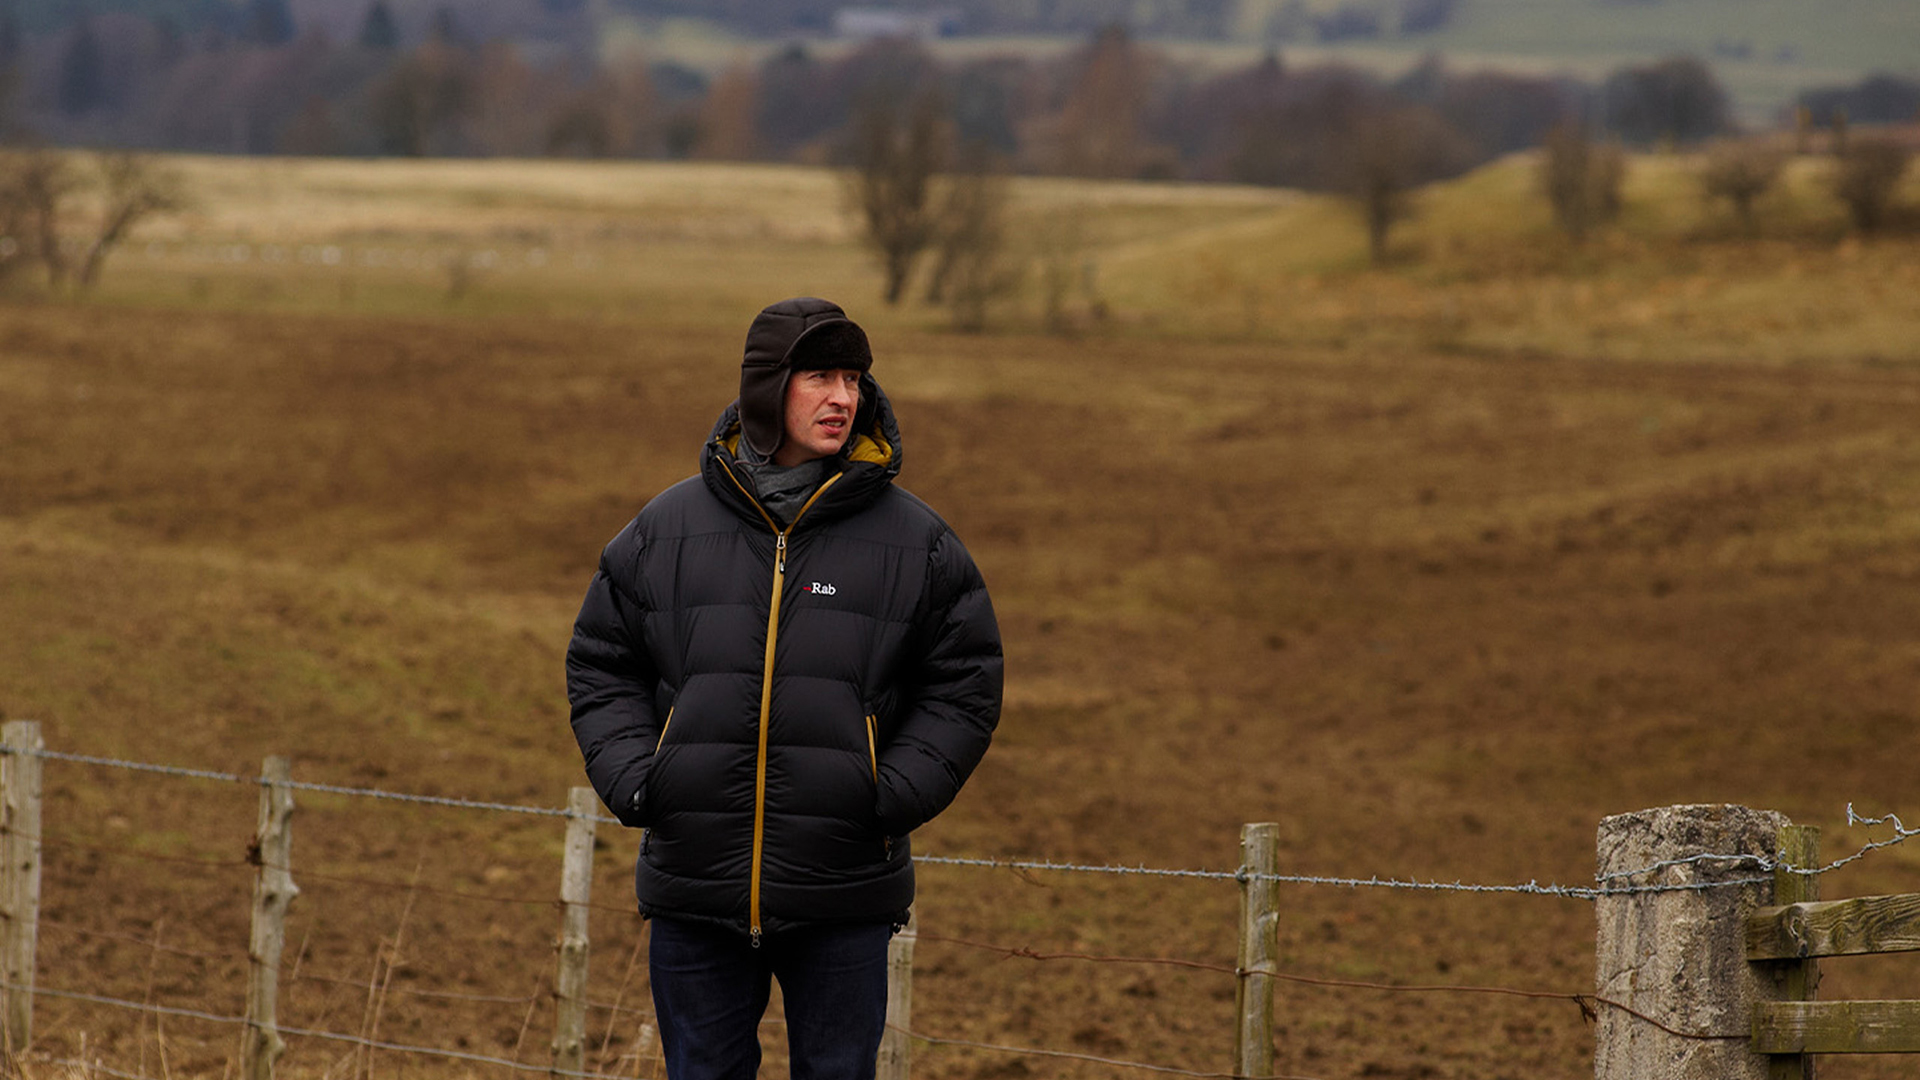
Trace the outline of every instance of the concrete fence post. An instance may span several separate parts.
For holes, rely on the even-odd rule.
[[[1755,1003],[1782,998],[1786,988],[1746,959],[1744,922],[1756,907],[1775,902],[1775,876],[1751,855],[1774,861],[1787,819],[1778,813],[1728,805],[1689,805],[1646,810],[1604,818],[1598,829],[1598,876],[1603,889],[1623,890],[1597,899],[1596,988],[1600,999],[1595,1055],[1595,1080],[1769,1080],[1769,1058],[1750,1049]]]

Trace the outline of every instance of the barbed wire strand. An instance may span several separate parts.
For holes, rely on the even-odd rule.
[[[561,1069],[551,1066],[519,1062],[511,1059],[443,1048],[419,1046],[380,1041],[352,1035],[279,1025],[275,1029],[283,1036],[295,1036],[347,1043],[371,1049],[424,1055],[505,1067],[518,1071],[594,1080],[623,1080],[605,1073]],[[199,1020],[233,1026],[246,1026],[251,1023],[246,1017],[217,1014],[200,1010],[158,1005],[77,992],[35,987],[30,992],[35,995],[117,1007],[139,1012]],[[24,989],[13,984],[0,982],[8,991]]]
[[[1818,867],[1802,867],[1761,854],[1728,854],[1706,853],[1660,861],[1645,867],[1596,876],[1597,881],[1616,880],[1644,875],[1679,866],[1721,861],[1744,862],[1768,872],[1784,872],[1810,876],[1827,873],[1861,859],[1871,852],[1897,845],[1920,834],[1920,830],[1908,829],[1897,814],[1890,813],[1879,817],[1865,817],[1858,814],[1850,801],[1846,807],[1847,825],[1869,827],[1891,825],[1895,835],[1883,840],[1864,842],[1859,850]]]
[[[1239,967],[1189,959],[1119,956],[1065,952],[1043,953],[1028,947],[1009,947],[921,931],[919,940],[949,943],[1035,961],[1074,960],[1086,962],[1164,966],[1213,972],[1239,977],[1256,973],[1293,983],[1331,988],[1358,989],[1387,992],[1492,994],[1542,1000],[1565,1001],[1575,1004],[1586,1021],[1597,1019],[1594,1004],[1603,1004],[1623,1011],[1678,1037],[1707,1040],[1744,1037],[1681,1032],[1623,1003],[1593,994],[1558,991],[1540,991],[1506,987],[1445,984],[1395,984],[1307,976],[1270,969],[1243,969]]]
[[[1250,873],[1244,868],[1234,871],[1192,870],[1068,863],[1042,860],[979,858],[915,855],[915,863],[1044,872],[1133,875],[1241,882],[1259,881],[1292,884],[1362,888],[1367,887],[1427,891],[1537,895],[1589,900],[1609,896],[1675,891],[1698,891],[1765,882],[1765,878],[1745,878],[1713,882],[1674,883],[1621,887],[1597,887],[1542,884],[1535,880],[1514,884],[1474,884],[1372,876],[1367,878],[1309,875]]]
[[[1712,861],[1746,862],[1766,872],[1784,871],[1812,875],[1826,873],[1864,857],[1867,853],[1901,843],[1920,833],[1906,828],[1896,814],[1872,818],[1857,815],[1851,802],[1847,807],[1848,825],[1892,824],[1896,834],[1887,840],[1867,842],[1860,850],[1818,868],[1803,868],[1761,855],[1705,853],[1596,876],[1597,886],[1571,886],[1539,883],[1537,879],[1515,884],[1474,884],[1372,876],[1367,878],[1308,875],[1251,874],[1243,867],[1233,872],[1065,863],[1046,860],[975,858],[915,855],[916,863],[1033,871],[1135,875],[1208,880],[1267,881],[1284,884],[1435,891],[1535,895],[1591,900],[1604,897],[1670,891],[1699,891],[1766,882],[1765,878],[1744,878],[1713,882],[1688,882],[1616,887],[1604,882],[1648,875],[1677,866]],[[568,809],[429,796],[331,784],[288,781],[291,789],[458,808],[565,818],[576,816]],[[158,774],[257,785],[269,783],[263,778],[216,771],[167,766],[36,748],[0,747],[0,754],[21,753],[53,760],[96,765]],[[602,824],[623,824],[615,818],[588,814],[585,819]]]
[[[522,1005],[557,996],[554,990],[545,990],[526,995],[512,996],[471,994],[449,991],[439,991],[399,986],[388,987],[388,992],[423,998],[477,1004]],[[363,990],[367,988],[366,980],[315,974],[304,972],[290,978],[283,985],[292,986],[306,979],[324,984],[345,986]],[[632,1008],[618,1003],[606,1003],[589,1000],[584,1003],[588,1009],[604,1011],[617,1015],[647,1015],[646,1010]]]
[[[42,847],[65,848],[90,851],[141,861],[211,867],[234,868],[250,866],[283,871],[298,876],[302,883],[347,884],[398,891],[413,891],[431,895],[483,902],[532,906],[562,906],[565,902],[558,898],[527,898],[458,890],[350,875],[334,874],[302,867],[282,866],[249,859],[226,859],[165,855],[59,837],[41,839]],[[583,906],[587,909],[638,917],[637,907],[589,903]]]
[[[403,793],[381,789],[299,781],[287,781],[282,785],[292,790],[308,791],[457,808],[564,818],[575,816],[567,809]],[[259,786],[269,784],[265,778],[210,770],[161,765],[90,755],[74,754],[50,749],[0,748],[0,754],[22,753],[50,760],[92,765],[185,778],[200,779]],[[616,818],[589,814],[589,819],[600,823],[621,824]]]
[[[161,944],[150,939],[53,920],[41,919],[39,927],[76,935],[136,945],[149,950],[182,957],[218,963],[239,963],[242,956],[212,953]],[[396,986],[390,991],[414,997],[482,1004],[523,1004],[543,996],[552,997],[551,990],[542,994],[511,996],[471,994]],[[333,985],[341,985],[364,989],[365,981],[308,972],[291,972],[285,985],[290,986],[304,980]],[[613,1003],[587,1002],[587,1007],[616,1014],[642,1015],[645,1011],[623,1006],[617,1000]]]

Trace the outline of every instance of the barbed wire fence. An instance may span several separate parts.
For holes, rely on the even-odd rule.
[[[345,1048],[347,1055],[326,1070],[331,1077],[345,1064],[354,1078],[373,1076],[374,1053],[403,1055],[495,1070],[503,1077],[535,1074],[596,1080],[655,1075],[657,1058],[645,1002],[636,1004],[633,983],[642,958],[637,912],[631,907],[583,902],[575,906],[625,920],[634,937],[617,990],[600,1000],[584,1000],[595,1033],[597,1068],[564,1066],[527,1050],[537,1020],[556,1008],[558,994],[546,976],[525,993],[485,993],[395,984],[407,919],[419,897],[463,903],[565,909],[562,899],[453,888],[420,881],[302,868],[299,878],[308,885],[378,890],[404,897],[400,926],[381,941],[365,975],[313,969],[306,941],[277,972],[286,985],[321,988],[311,1022],[277,1025],[280,1037]],[[918,864],[1034,874],[1093,875],[1208,882],[1540,897],[1590,901],[1651,893],[1698,892],[1772,881],[1763,875],[1698,878],[1670,871],[1705,868],[1817,877],[1920,834],[1895,815],[1863,816],[1847,805],[1848,826],[1887,830],[1888,835],[1830,862],[1801,866],[1765,854],[1704,852],[1597,875],[1590,886],[1527,882],[1498,883],[1277,873],[1248,864],[1229,870],[1178,869],[1011,858],[916,855]],[[227,1031],[237,1040],[255,1023],[244,1002],[160,1002],[161,976],[162,957],[241,981],[248,957],[164,939],[160,919],[145,936],[36,916],[32,932],[140,949],[147,955],[145,992],[139,1000],[68,986],[49,986],[11,964],[0,979],[10,1014],[38,999],[125,1012],[154,1027],[155,1038],[139,1037],[136,1061],[110,1064],[88,1050],[35,1053],[31,1043],[7,1047],[16,1061],[132,1080],[164,1080],[180,1063],[167,1061],[166,1022],[187,1022]],[[1618,1010],[1675,1036],[1710,1041],[1734,1036],[1682,1032],[1627,1005],[1592,993],[1483,985],[1407,984],[1317,977],[1277,970],[1273,965],[1037,949],[932,933],[915,927],[917,940],[1037,963],[1135,966],[1214,974],[1241,982],[1251,975],[1306,986],[1398,994],[1494,995],[1570,1004],[1588,1021],[1602,1008]],[[916,1044],[975,1049],[1027,1059],[1076,1061],[1128,1073],[1239,1080],[1314,1080],[1292,1074],[1211,1071],[1075,1051],[986,1042],[904,1027],[894,1033]],[[451,1031],[453,1046],[380,1035],[382,1018],[395,997],[439,1007],[480,1009],[470,1023],[495,1026],[499,1051],[474,1049],[471,1038]],[[613,817],[570,809],[457,798],[288,779],[279,782],[291,791],[498,814],[618,825]],[[39,832],[32,841],[37,865],[47,852],[66,851],[179,868],[193,873],[291,871],[261,862],[258,837],[245,857],[181,856]],[[0,761],[19,757],[164,777],[260,787],[266,778],[45,749],[10,738],[0,749]],[[358,1031],[334,1030],[331,1019],[358,1011]],[[20,908],[11,904],[0,915],[16,937]],[[9,814],[0,833],[12,833],[16,819]]]

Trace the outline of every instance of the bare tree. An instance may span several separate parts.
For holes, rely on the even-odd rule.
[[[8,242],[0,245],[6,258],[0,259],[0,269],[11,271],[37,262],[47,274],[49,285],[58,288],[66,282],[68,265],[60,234],[62,204],[81,182],[66,156],[47,149],[12,151],[0,159],[0,234]]]
[[[177,210],[184,205],[181,184],[177,176],[141,156],[130,153],[107,153],[98,158],[98,168],[105,192],[105,208],[99,227],[86,251],[77,275],[77,285],[85,290],[94,286],[106,257],[140,221],[155,214]]]
[[[71,281],[82,290],[96,285],[104,260],[138,222],[154,214],[179,208],[183,203],[178,179],[137,154],[121,153],[97,154],[92,177],[76,168],[69,156],[45,149],[12,152],[0,158],[0,278],[36,262],[45,271],[50,288],[59,289]],[[73,205],[70,196],[90,185],[100,187],[102,212],[75,272],[62,237]]]
[[[699,109],[697,139],[692,149],[692,157],[711,160],[750,160],[755,156],[757,143],[755,116],[759,95],[757,80],[750,69],[742,66],[727,69],[714,83]]]
[[[1839,154],[1833,181],[1835,193],[1847,207],[1856,227],[1863,233],[1875,232],[1887,221],[1895,192],[1906,170],[1912,153],[1906,147],[1888,140],[1860,138],[1852,140]]]
[[[1540,185],[1551,203],[1557,224],[1576,243],[1583,242],[1589,231],[1616,218],[1621,206],[1620,192],[1625,172],[1625,157],[1617,145],[1594,143],[1583,125],[1575,123],[1558,126],[1548,135],[1541,164]]]
[[[1079,69],[1058,120],[1058,166],[1070,174],[1106,178],[1132,178],[1139,172],[1148,154],[1142,138],[1142,122],[1148,100],[1150,75],[1148,58],[1117,23],[1100,31],[1077,59]]]
[[[932,197],[935,179],[947,163],[950,128],[942,98],[933,90],[920,90],[904,102],[877,94],[869,96],[854,118],[852,138],[848,147],[850,196],[863,218],[867,242],[881,258],[885,280],[886,303],[896,305],[905,291],[916,261],[936,236],[936,210]]]
[[[1726,199],[1733,207],[1744,232],[1751,236],[1757,231],[1753,204],[1776,183],[1784,166],[1785,156],[1778,148],[1759,142],[1743,141],[1717,144],[1709,150],[1700,178],[1707,199]]]
[[[957,329],[974,333],[985,328],[989,304],[1013,291],[1020,279],[1017,270],[1007,265],[1005,257],[1007,208],[1009,203],[1008,180],[985,149],[976,144],[964,151],[965,166],[946,179],[936,226],[935,263],[927,285],[927,302],[950,306]]]
[[[1387,262],[1387,242],[1392,225],[1412,215],[1412,192],[1420,185],[1447,175],[1465,161],[1469,152],[1464,139],[1434,110],[1425,106],[1386,105],[1364,112],[1352,134],[1347,163],[1347,189],[1358,201],[1368,229],[1370,259],[1376,266]]]
[[[1098,288],[1098,265],[1093,256],[1096,240],[1089,210],[1085,204],[1073,204],[1052,208],[1036,220],[1027,237],[1034,253],[1040,284],[1043,322],[1049,333],[1072,334],[1083,320],[1074,313],[1076,295],[1085,320],[1102,321],[1108,316],[1108,305]]]

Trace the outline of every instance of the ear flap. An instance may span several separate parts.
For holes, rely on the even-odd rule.
[[[860,402],[851,427],[852,433],[858,435],[871,433],[876,422],[878,389],[870,373],[863,372],[859,380]]]

